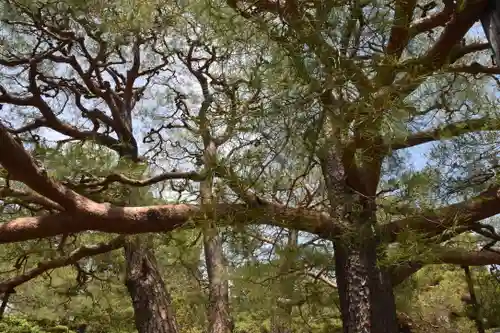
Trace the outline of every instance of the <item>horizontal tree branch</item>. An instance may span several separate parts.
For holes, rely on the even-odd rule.
[[[10,188],[4,187],[0,187],[0,199],[11,197],[20,199],[27,202],[39,205],[47,209],[59,210],[59,211],[63,210],[63,207],[49,199],[43,196],[36,193],[30,193]]]
[[[93,187],[106,186],[110,184],[115,182],[136,187],[149,186],[166,180],[181,179],[187,179],[196,181],[200,181],[204,179],[205,175],[194,171],[188,172],[177,172],[173,171],[171,172],[167,172],[150,178],[144,179],[133,179],[126,176],[122,174],[112,174],[107,176],[103,180],[85,184],[86,187]]]
[[[466,55],[471,53],[480,51],[487,50],[490,48],[490,44],[487,42],[478,43],[480,42],[474,42],[476,43],[473,43],[458,47],[452,49],[450,53],[450,63],[454,63]]]
[[[500,265],[500,253],[492,250],[470,251],[467,250],[450,248],[451,249],[446,249],[438,250],[433,258],[432,258],[424,263],[429,264],[452,264],[466,266],[475,266],[496,265]]]
[[[197,205],[178,204],[143,207],[114,207],[107,204],[94,203],[84,211],[70,212],[34,217],[26,217],[18,218],[0,225],[0,243],[8,243],[55,236],[67,233],[76,233],[90,230],[110,233],[133,234],[152,232],[168,232],[182,227],[189,228],[199,226],[210,220],[215,220],[219,223],[226,225],[249,224],[265,224],[300,230],[320,235],[326,238],[331,238],[339,233],[339,228],[328,214],[300,209],[290,208],[278,204],[253,207],[242,204],[224,204],[216,205],[209,211],[204,211]]]
[[[500,185],[491,187],[473,198],[435,210],[425,211],[420,214],[392,222],[381,226],[381,232],[385,240],[389,242],[395,241],[400,233],[410,231],[424,234],[429,237],[436,236],[449,229],[464,227],[474,227],[475,223],[490,217],[500,214]]]
[[[460,135],[477,131],[500,131],[500,118],[496,119],[486,118],[474,119],[452,123],[442,127],[429,131],[424,131],[409,135],[408,137],[396,142],[391,145],[392,150],[407,148],[434,141],[444,139],[455,137]]]
[[[314,281],[318,280],[322,282],[332,289],[337,289],[337,282],[330,279],[320,272],[319,273],[311,271],[307,271],[306,273],[308,277]]]
[[[70,265],[75,263],[84,258],[101,254],[117,249],[123,246],[125,240],[124,236],[118,236],[109,242],[92,245],[84,245],[71,252],[68,256],[63,257],[49,261],[38,263],[37,267],[31,269],[22,274],[0,282],[0,293],[7,292],[28,281],[33,279],[50,270]]]
[[[495,264],[500,264],[500,252],[487,250],[473,251],[462,249],[446,248],[448,249],[441,248],[443,249],[438,249],[430,256],[422,260],[412,261],[396,267],[392,269],[392,282],[393,286],[397,286],[426,265],[439,264],[451,264],[463,266],[483,266]]]
[[[469,65],[461,66],[451,66],[446,69],[446,71],[456,73],[466,73],[475,75],[480,74],[487,74],[496,75],[500,74],[500,67],[492,67],[484,66],[476,62]]]

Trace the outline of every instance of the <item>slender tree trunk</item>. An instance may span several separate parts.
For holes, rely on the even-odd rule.
[[[135,317],[135,322],[138,333],[177,333],[177,326],[174,313],[171,302],[171,297],[167,290],[160,274],[157,268],[157,263],[153,254],[149,250],[147,246],[141,245],[137,242],[127,242],[124,248],[126,263],[126,278],[125,282],[129,293],[132,299]]]
[[[282,283],[281,288],[281,295],[287,300],[282,304],[276,304],[280,311],[272,317],[271,333],[292,333],[291,322],[292,311],[295,304],[287,302],[289,297],[294,295],[293,285],[291,287],[289,283]],[[285,250],[285,255],[278,272],[279,276],[286,277],[293,268],[297,257],[298,235],[298,230],[289,230],[288,238]]]
[[[474,312],[473,318],[477,329],[477,333],[485,333],[485,330],[481,314],[480,306],[475,293],[473,280],[472,275],[468,266],[462,266],[464,271],[470,297],[470,303]]]
[[[212,225],[204,229],[204,249],[208,275],[209,285],[209,306],[208,310],[209,324],[209,333],[230,333],[232,330],[232,322],[229,310],[229,292],[226,267],[223,256],[221,240],[216,227]]]
[[[16,292],[12,289],[8,290],[9,291],[4,292],[1,302],[0,309],[0,320],[2,319],[5,313],[5,311],[7,308],[8,303],[11,295],[15,293]]]
[[[233,328],[229,305],[229,288],[227,274],[227,269],[224,257],[222,244],[218,229],[212,221],[208,221],[203,230],[204,249],[209,285],[209,299],[208,316],[209,320],[208,333],[231,333]],[[213,178],[210,172],[208,178],[200,183],[201,203],[203,208],[210,211],[213,200]],[[205,143],[204,160],[205,164],[208,169],[215,163],[216,157],[216,147],[214,142],[207,139]]]

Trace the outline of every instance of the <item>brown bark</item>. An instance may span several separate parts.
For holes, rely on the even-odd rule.
[[[500,130],[500,119],[484,117],[486,118],[473,119],[452,123],[430,131],[420,132],[412,134],[398,142],[392,143],[391,148],[393,150],[407,148],[434,141],[457,136],[477,131],[496,131]],[[495,69],[498,75],[500,69],[496,68]]]
[[[157,263],[154,256],[146,246],[128,241],[124,247],[124,251],[126,260],[126,275],[125,282],[132,300],[134,310],[136,327],[139,333],[177,333],[177,326],[174,313],[171,302],[171,297],[166,288],[157,267]]]
[[[380,239],[375,233],[376,216],[373,199],[363,194],[367,188],[353,188],[352,184],[360,185],[359,178],[351,183],[351,177],[360,175],[352,159],[348,159],[350,153],[337,146],[335,150],[331,148],[322,156],[322,167],[331,207],[331,215],[343,220],[348,231],[334,240],[335,254],[335,267],[344,333],[398,333],[398,325],[393,292],[389,274],[386,269],[378,266],[379,250]],[[348,175],[346,168],[350,168]]]
[[[355,246],[337,240],[335,244],[337,285],[338,285],[343,324],[345,333],[367,333],[398,332],[398,326],[392,289],[388,278],[388,274],[378,267],[375,256],[376,250],[373,242],[367,242],[361,246]]]
[[[472,275],[468,266],[463,266],[464,271],[470,297],[471,303],[474,313],[474,320],[478,333],[485,333],[484,325],[482,319],[480,306],[475,293],[473,280]]]
[[[163,205],[148,207],[113,207],[95,202],[75,193],[56,183],[38,170],[28,153],[12,139],[5,127],[0,126],[0,163],[9,171],[19,169],[16,165],[24,165],[24,169],[18,175],[21,181],[58,204],[66,206],[64,213],[35,217],[19,218],[0,225],[0,243],[15,242],[89,230],[127,234],[169,231],[185,226],[190,219],[206,222],[206,213],[201,211],[198,205]],[[389,241],[394,241],[401,230],[411,230],[432,235],[438,234],[450,227],[460,225],[465,226],[500,213],[500,185],[489,189],[472,199],[415,216],[392,222],[381,227],[381,235]],[[235,220],[255,224],[268,224],[305,231],[324,236],[338,235],[342,228],[338,221],[327,214],[303,209],[293,209],[280,204],[268,203],[261,205],[252,203],[245,205],[220,204],[215,207],[218,216],[229,215]],[[78,211],[74,212],[75,206]],[[1,158],[7,156],[6,160]]]
[[[212,224],[211,226],[204,229],[204,249],[208,275],[209,285],[209,301],[208,316],[209,320],[208,333],[230,333],[232,330],[232,321],[229,308],[229,290],[226,267],[223,255],[221,240],[216,227]]]
[[[232,332],[232,321],[229,306],[229,287],[227,273],[227,269],[223,252],[222,244],[218,229],[213,221],[207,221],[207,223],[203,228],[203,232],[204,250],[208,276],[209,298],[208,316],[209,320],[208,327],[208,333],[228,333]],[[211,171],[206,180],[202,181],[200,186],[201,204],[205,211],[209,211],[213,209],[213,174]],[[204,161],[208,169],[214,164],[216,157],[216,147],[214,142],[206,136],[205,141]]]
[[[454,204],[438,209],[422,212],[417,216],[412,216],[386,224],[381,227],[381,232],[388,241],[395,241],[399,233],[403,230],[417,232],[421,234],[425,234],[430,237],[438,235],[450,228],[464,226],[471,226],[475,223],[482,220],[500,213],[500,186],[493,186],[471,199]]]
[[[260,207],[251,207],[245,204],[220,204],[214,205],[214,212],[210,213],[203,212],[199,205],[179,204],[173,204],[137,207],[118,207],[94,202],[88,206],[88,211],[71,213],[63,213],[33,217],[26,217],[18,218],[0,225],[0,243],[10,243],[59,235],[67,233],[76,233],[89,230],[125,234],[134,234],[152,232],[166,232],[181,228],[190,228],[203,225],[211,214],[223,217],[228,215],[235,224],[238,220],[246,224],[269,224],[287,228],[293,228],[316,234],[332,235],[338,232],[334,221],[326,214],[299,209],[289,208],[279,205],[272,205]]]
[[[10,289],[5,291],[4,291],[1,302],[0,307],[0,320],[2,320],[5,313],[5,311],[7,308],[8,303],[11,295],[15,293],[14,289]]]

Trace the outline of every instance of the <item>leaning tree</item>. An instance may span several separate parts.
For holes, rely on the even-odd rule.
[[[486,9],[487,1],[439,2],[434,8],[418,1],[267,1],[103,2],[3,0],[2,6],[0,163],[3,167],[2,190],[5,217],[13,210],[27,214],[0,224],[0,243],[11,243],[42,239],[57,239],[63,248],[68,236],[96,232],[121,234],[110,242],[81,248],[0,284],[1,291],[8,295],[15,287],[49,269],[75,263],[82,258],[123,247],[127,264],[126,282],[134,305],[136,324],[140,332],[176,332],[175,316],[152,251],[154,242],[142,236],[125,236],[196,228],[202,231],[209,284],[208,332],[223,333],[232,331],[227,265],[220,236],[221,228],[242,232],[250,226],[275,227],[291,230],[287,244],[293,249],[305,232],[333,242],[335,274],[344,332],[398,332],[393,287],[427,264],[487,265],[500,262],[500,255],[491,250],[499,236],[484,220],[500,212],[500,189],[496,175],[499,125],[494,77],[500,70],[482,59],[490,48],[474,25]],[[63,176],[48,167],[46,150],[63,150],[77,142],[97,145],[113,152],[122,169],[145,168],[136,178],[121,172],[84,172]],[[452,240],[472,231],[490,240],[484,250],[461,248]],[[163,204],[142,206],[140,189],[147,187]]]

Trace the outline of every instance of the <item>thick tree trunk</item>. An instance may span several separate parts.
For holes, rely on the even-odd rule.
[[[148,250],[147,246],[132,242],[128,242],[124,248],[126,263],[126,278],[125,282],[129,293],[132,299],[135,317],[135,322],[138,333],[177,333],[177,327],[174,312],[172,308],[171,299],[160,274],[157,268],[157,264],[153,254]]]
[[[336,276],[339,294],[342,319],[345,333],[395,333],[399,331],[392,287],[387,273],[377,265],[377,250],[375,241],[360,242],[356,245],[349,241],[335,240]]]
[[[354,159],[354,153],[350,152],[339,146],[330,148],[321,156],[323,173],[331,207],[331,215],[342,222],[344,231],[340,237],[334,240],[335,252],[335,267],[344,333],[397,333],[399,329],[392,286],[388,272],[378,265],[380,243],[375,231],[376,217],[374,198],[366,192]]]
[[[500,7],[497,3],[499,2],[495,0],[488,0],[488,6],[483,14],[480,19],[486,36],[493,52],[493,58],[496,65],[500,67]]]

